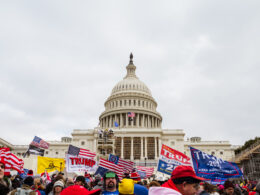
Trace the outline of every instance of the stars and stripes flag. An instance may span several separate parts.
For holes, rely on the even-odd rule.
[[[134,118],[135,117],[135,113],[133,112],[128,112],[128,117]]]
[[[48,143],[42,139],[36,136],[35,136],[33,140],[30,145],[31,145],[41,148],[48,149],[49,147],[49,143]]]
[[[17,173],[22,173],[23,171],[24,161],[21,159],[20,159],[12,153],[11,153],[9,148],[0,148],[0,158],[4,160],[5,162],[5,175],[10,175],[11,168],[12,169],[13,169],[17,171],[19,172]]]
[[[93,159],[96,155],[96,153],[90,151],[90,150],[79,148],[75,146],[71,145],[69,145],[68,154],[70,154],[76,156],[82,157],[89,158]]]
[[[128,170],[130,172],[132,172],[134,166],[134,162],[121,159],[120,157],[110,154],[108,160],[109,158],[109,161],[114,163],[115,164],[119,165],[123,167],[123,171]]]
[[[99,167],[103,168],[102,173],[97,170],[96,174],[98,174],[102,175],[107,171],[109,170],[115,172],[119,178],[120,179],[122,179],[123,173],[123,167],[119,165],[115,164],[114,163],[101,158],[100,157],[99,163]]]
[[[137,170],[140,171],[147,173],[146,174],[146,178],[147,178],[151,177],[154,171],[154,168],[152,167],[136,166]]]

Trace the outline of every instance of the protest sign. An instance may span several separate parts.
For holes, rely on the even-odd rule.
[[[181,165],[185,165],[190,166],[190,158],[184,154],[165,145],[162,145],[161,151],[158,164],[158,168],[157,171],[170,175],[176,166]]]
[[[93,169],[96,169],[96,161],[92,160],[94,159],[84,157],[80,157],[72,155],[67,154],[66,157],[66,168],[67,172],[76,172],[85,171],[89,172],[93,172],[97,171]]]

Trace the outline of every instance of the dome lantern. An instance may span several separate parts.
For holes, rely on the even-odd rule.
[[[136,67],[133,63],[133,55],[131,52],[130,56],[130,60],[128,66],[126,67],[127,71],[127,75],[123,78],[125,79],[131,77],[137,78],[136,74],[135,73]]]

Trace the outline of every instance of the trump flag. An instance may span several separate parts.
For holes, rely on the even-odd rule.
[[[162,145],[161,151],[158,164],[158,168],[157,171],[170,175],[176,166],[183,165],[191,166],[190,165],[190,158],[184,154],[165,145]]]
[[[229,178],[235,178],[242,177],[242,173],[238,166],[235,163],[231,162],[225,161],[212,155],[207,154],[199,150],[192,147],[190,147],[190,149],[193,165],[195,171],[197,176],[202,177],[210,181],[214,184],[221,183],[222,183]]]

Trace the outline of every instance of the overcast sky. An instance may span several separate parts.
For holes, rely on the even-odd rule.
[[[71,136],[72,129],[91,129],[97,126],[99,116],[104,110],[104,102],[109,96],[114,86],[125,76],[130,52],[134,53],[134,63],[137,67],[136,74],[149,88],[158,104],[157,110],[163,116],[163,129],[184,129],[185,137],[200,136],[204,140],[228,140],[231,144],[240,145],[246,141],[260,135],[260,57],[260,1],[231,1],[220,0],[212,1],[172,1],[107,0],[85,1],[52,1],[20,1],[1,1],[0,14],[0,124],[1,138],[13,144],[29,144],[36,134],[46,140],[59,140],[63,136]]]

